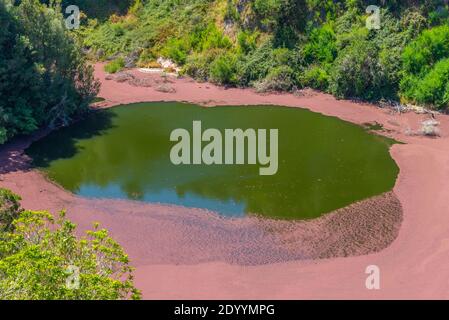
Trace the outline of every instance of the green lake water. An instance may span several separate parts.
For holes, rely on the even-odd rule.
[[[233,106],[206,108],[195,105],[179,103],[140,103],[117,107],[93,113],[83,120],[69,127],[58,130],[31,145],[26,151],[32,158],[35,166],[45,171],[49,178],[76,194],[86,197],[128,199],[209,209],[226,216],[240,217],[249,214],[256,214],[268,217],[288,219],[304,219],[313,218],[363,199],[389,191],[393,188],[399,170],[389,153],[389,148],[395,141],[368,132],[362,127],[331,117],[324,116],[304,109],[272,106]],[[208,128],[227,129],[279,129],[279,168],[277,174],[270,176],[259,176],[259,165],[173,165],[170,160],[170,150],[176,143],[170,141],[170,133],[177,128],[185,128],[191,132],[194,119],[202,121],[203,130]]]

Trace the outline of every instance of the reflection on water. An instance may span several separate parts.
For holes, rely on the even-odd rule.
[[[152,192],[129,195],[123,192],[123,191],[118,184],[112,184],[105,187],[101,187],[96,185],[89,185],[85,184],[80,187],[77,193],[81,196],[89,197],[93,195],[100,198],[117,198],[115,199],[131,198],[142,201],[157,203],[161,203],[185,206],[199,208],[208,208],[220,212],[225,213],[230,216],[237,217],[243,216],[245,211],[245,206],[243,202],[239,203],[231,199],[225,201],[217,199],[209,199],[203,196],[188,192],[181,195],[174,190],[170,189],[163,189]]]
[[[178,103],[142,103],[118,107],[95,113],[77,124],[57,131],[32,145],[26,152],[33,158],[35,165],[46,171],[50,178],[72,192],[87,197],[120,198],[204,208],[229,216],[241,216],[250,213],[279,218],[312,218],[362,199],[391,190],[399,170],[387,151],[392,140],[367,133],[363,128],[332,117],[328,117],[301,109],[269,106],[204,108],[194,105]],[[222,130],[229,128],[279,129],[279,170],[275,176],[259,176],[259,165],[202,165],[174,166],[169,158],[171,148],[175,143],[169,140],[171,130],[178,128],[191,129],[193,120],[201,120],[204,128],[216,128]]]

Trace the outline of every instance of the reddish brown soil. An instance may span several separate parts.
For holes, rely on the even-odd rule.
[[[370,105],[335,99],[331,96],[310,91],[300,96],[285,94],[260,95],[250,90],[220,88],[210,84],[199,84],[187,79],[171,80],[168,85],[177,92],[167,93],[155,90],[154,86],[139,87],[128,83],[106,80],[101,66],[97,66],[96,73],[102,84],[100,95],[107,100],[99,104],[104,107],[135,102],[152,101],[186,101],[208,105],[242,105],[271,104],[305,108],[356,123],[377,122],[383,124],[389,135],[406,143],[393,146],[391,152],[401,171],[393,192],[352,206],[310,222],[297,223],[261,220],[250,218],[234,220],[221,218],[216,214],[197,209],[115,200],[90,200],[79,198],[50,183],[38,172],[30,169],[22,150],[31,142],[29,138],[18,140],[0,150],[0,184],[22,195],[24,207],[31,209],[68,210],[69,217],[85,229],[94,221],[100,221],[125,248],[136,267],[136,286],[143,290],[144,298],[225,299],[376,298],[449,298],[449,199],[449,116],[439,116],[442,137],[435,139],[404,135],[408,129],[416,130],[427,116],[410,113],[400,115]],[[366,267],[373,264],[379,265],[381,273],[381,290],[370,291],[365,288]],[[138,78],[156,77],[133,72]],[[328,257],[353,255],[342,259]]]

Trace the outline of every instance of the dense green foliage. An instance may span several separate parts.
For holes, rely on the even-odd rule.
[[[70,5],[75,5],[79,7],[82,11],[90,17],[102,20],[107,19],[110,15],[115,14],[121,14],[126,13],[129,7],[133,2],[132,0],[60,0],[63,8],[65,8]],[[55,2],[55,0],[41,0],[41,2],[47,5],[51,4],[51,2]]]
[[[211,81],[222,85],[253,86],[259,91],[286,90],[309,87],[329,92],[340,98],[359,98],[373,101],[384,99],[424,105],[432,108],[447,109],[449,101],[449,83],[447,79],[449,52],[449,10],[444,0],[402,0],[390,1],[346,0],[130,0],[86,0],[62,1],[62,9],[69,4],[78,5],[83,12],[81,30],[69,31],[65,29],[59,1],[24,0],[20,1],[0,0],[0,140],[0,144],[19,134],[28,134],[41,127],[63,125],[83,113],[98,91],[98,87],[78,45],[78,39],[91,52],[91,58],[105,59],[112,57],[105,70],[112,73],[123,69],[129,55],[138,57],[137,66],[156,66],[155,60],[161,56],[172,59],[182,67],[182,72],[202,81]],[[381,29],[369,31],[364,24],[368,15],[365,10],[371,3],[381,7]]]
[[[10,191],[9,190],[0,188],[0,233],[14,230],[13,221],[17,219],[22,211],[19,202],[21,198]]]
[[[241,86],[254,86],[259,90],[292,90],[296,88],[310,87],[329,92],[340,98],[359,98],[367,100],[399,100],[441,108],[447,108],[449,96],[446,78],[447,63],[444,59],[449,58],[448,37],[449,10],[444,0],[402,0],[390,1],[334,0],[214,0],[162,0],[154,1],[136,0],[127,15],[119,17],[115,15],[103,24],[88,19],[80,33],[84,38],[84,45],[100,53],[99,57],[136,52],[140,54],[139,64],[143,66],[150,65],[160,56],[172,59],[183,67],[183,72],[201,80],[208,80],[221,84]],[[375,4],[381,7],[381,29],[366,29],[367,6]]]
[[[407,46],[402,55],[404,70],[404,76],[401,82],[401,87],[404,98],[408,99],[420,104],[436,106],[438,108],[447,108],[449,105],[449,26],[445,25],[424,31],[418,38]]]
[[[47,125],[54,126],[67,123],[73,118],[87,110],[88,104],[96,95],[98,88],[97,83],[93,80],[92,68],[88,66],[76,42],[65,27],[59,8],[56,4],[51,9],[35,0],[23,0],[14,6],[10,0],[0,0],[0,78],[0,144],[18,134],[28,134],[42,126]]]
[[[120,246],[114,240],[110,238],[107,231],[95,225],[93,231],[87,231],[86,236],[82,238],[76,238],[75,233],[76,226],[66,218],[63,212],[56,219],[47,212],[22,211],[18,203],[19,197],[4,189],[0,189],[0,299],[120,299],[139,298],[141,293],[133,287],[132,269],[129,265],[128,257]]]

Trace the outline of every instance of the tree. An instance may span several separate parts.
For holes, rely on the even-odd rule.
[[[57,4],[48,7],[36,0],[23,0],[18,4],[9,0],[0,0],[0,26],[2,30],[0,37],[0,107],[0,144],[19,134],[28,134],[43,126],[56,126],[62,124],[67,124],[74,118],[87,111],[89,104],[98,92],[99,84],[93,79],[93,68],[88,65],[77,43],[65,27],[60,8]]]
[[[10,212],[19,212],[12,224],[13,228],[8,228],[0,233],[0,299],[37,299],[41,300],[72,299],[94,300],[99,299],[140,299],[140,292],[133,286],[133,276],[128,257],[124,252],[121,246],[110,237],[106,229],[100,229],[95,225],[93,231],[87,231],[85,236],[81,238],[75,236],[76,225],[65,218],[65,213],[61,212],[57,218],[45,211],[19,211],[17,203],[19,197],[6,190],[0,190],[0,218],[6,209]]]
[[[0,233],[14,230],[13,229],[13,221],[19,217],[19,215],[22,211],[19,202],[21,198],[10,191],[6,189],[0,188]]]

